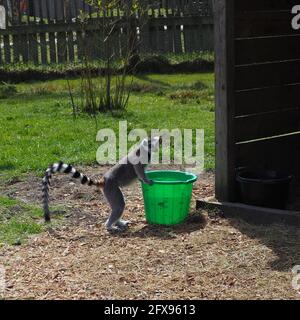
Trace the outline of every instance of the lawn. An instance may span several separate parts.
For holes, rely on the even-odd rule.
[[[19,245],[25,240],[28,235],[35,234],[39,233],[46,228],[40,224],[40,218],[42,213],[40,208],[22,203],[22,202],[11,198],[5,197],[0,195],[0,243],[5,242],[10,244]]]
[[[96,141],[97,130],[104,128],[111,128],[118,132],[119,121],[128,120],[128,130],[136,128],[145,128],[148,132],[152,129],[192,129],[197,128],[205,130],[205,165],[208,170],[214,167],[214,99],[213,74],[177,74],[175,75],[147,75],[136,77],[133,83],[133,93],[130,99],[128,110],[119,117],[113,117],[109,114],[98,114],[97,119],[97,126],[94,119],[87,115],[81,115],[74,120],[68,92],[68,86],[65,80],[58,80],[43,82],[23,83],[16,85],[16,90],[7,90],[0,100],[0,133],[1,141],[0,164],[0,186],[4,195],[7,184],[27,178],[29,173],[40,177],[49,164],[59,160],[78,165],[96,165],[96,152],[99,145]],[[24,221],[24,215],[13,215],[13,211],[5,205],[9,198],[0,198],[0,218],[6,211],[6,218],[0,220],[1,241],[12,243],[17,242],[25,235],[42,230],[31,215]],[[76,96],[80,79],[69,81]],[[33,217],[41,213],[36,207],[26,207],[26,213],[34,211]],[[34,224],[30,230],[24,224]],[[8,219],[10,212],[14,220]]]
[[[54,81],[30,83],[17,85],[18,93],[8,98],[0,100],[0,133],[1,139],[0,172],[2,181],[33,171],[40,175],[50,163],[61,159],[74,164],[94,164],[98,145],[96,141],[97,130],[95,120],[86,115],[73,119],[66,81],[62,80]],[[154,129],[197,128],[205,130],[206,142],[206,168],[214,168],[214,123],[213,74],[196,74],[188,75],[179,74],[175,75],[155,75],[143,76],[134,79],[134,87],[135,91],[131,97],[127,112],[117,119],[109,114],[100,114],[97,118],[97,128],[111,128],[117,131],[119,121],[127,119],[128,123],[128,130],[135,128]],[[79,80],[71,80],[71,86],[76,90]]]

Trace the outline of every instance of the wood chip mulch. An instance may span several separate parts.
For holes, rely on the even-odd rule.
[[[300,299],[300,295],[292,287],[292,275],[291,270],[296,264],[300,265],[300,230],[292,227],[278,226],[263,227],[259,226],[252,226],[242,222],[222,219],[215,212],[191,212],[191,217],[183,225],[170,228],[146,225],[140,186],[136,183],[125,190],[127,202],[125,217],[132,221],[130,228],[123,234],[112,235],[107,233],[103,225],[109,211],[103,197],[90,189],[70,182],[66,177],[59,176],[52,180],[51,201],[52,206],[62,205],[67,212],[64,218],[56,222],[43,233],[30,238],[27,243],[17,246],[4,245],[0,249],[0,265],[5,265],[7,285],[3,298],[8,299]],[[26,181],[19,181],[6,186],[1,192],[30,203],[38,203],[40,198],[40,179],[30,175]],[[193,193],[193,200],[213,196],[214,173],[205,173],[196,184]],[[106,169],[81,168],[93,176]]]

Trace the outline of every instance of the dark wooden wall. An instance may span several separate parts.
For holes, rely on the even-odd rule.
[[[216,60],[216,79],[217,97],[216,116],[217,148],[216,191],[218,199],[225,201],[235,201],[237,197],[235,180],[236,168],[245,166],[284,169],[299,177],[300,167],[300,30],[296,31],[292,29],[291,23],[293,16],[291,12],[293,6],[300,4],[299,0],[215,0]]]

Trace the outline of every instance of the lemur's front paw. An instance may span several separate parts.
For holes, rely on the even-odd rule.
[[[145,183],[150,186],[152,186],[154,183],[154,181],[152,180],[146,180]]]

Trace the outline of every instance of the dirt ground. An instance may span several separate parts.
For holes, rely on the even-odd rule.
[[[48,228],[46,232],[29,239],[28,243],[18,246],[4,246],[0,248],[0,264],[6,267],[7,288],[4,295],[4,299],[300,299],[300,295],[292,287],[292,269],[296,264],[300,265],[300,229],[278,225],[266,227],[249,225],[240,221],[222,219],[214,212],[191,212],[191,217],[183,225],[170,228],[147,225],[144,217],[142,196],[138,182],[125,190],[127,204],[125,217],[133,222],[130,228],[122,234],[112,235],[107,233],[103,225],[109,211],[103,197],[89,188],[70,182],[67,177],[58,176],[53,179],[51,191],[51,205],[61,205],[68,211],[59,222]],[[29,203],[40,203],[40,179],[32,175],[25,181],[12,183],[0,191]],[[214,173],[205,173],[194,186],[193,199],[213,196]],[[84,167],[84,171],[94,176],[106,169]]]

